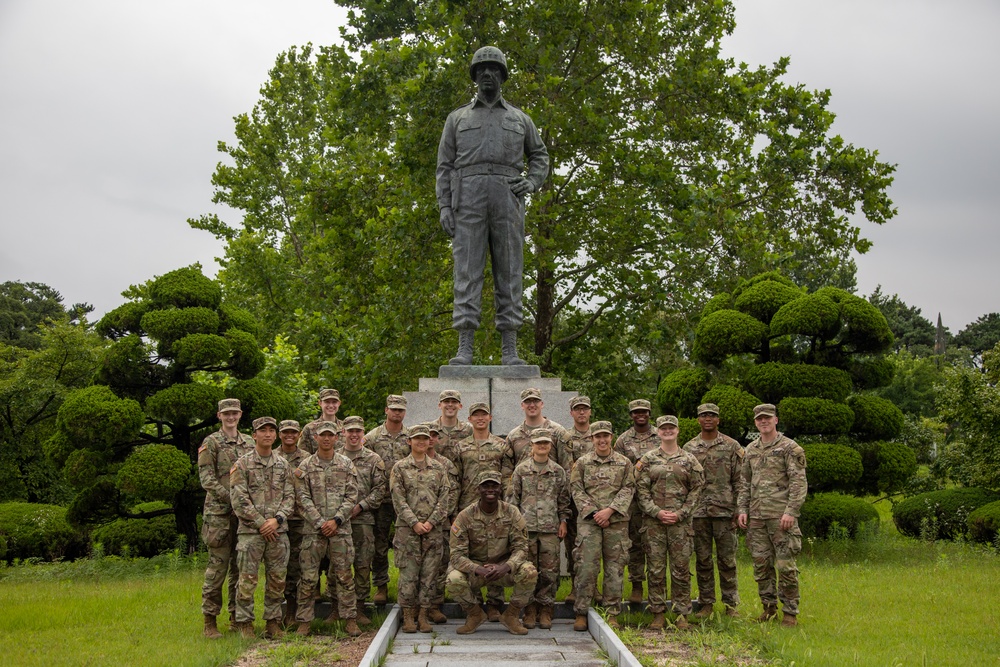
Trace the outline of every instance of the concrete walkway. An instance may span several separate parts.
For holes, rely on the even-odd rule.
[[[607,664],[598,655],[599,647],[589,632],[574,632],[572,620],[556,618],[551,630],[534,629],[524,636],[513,636],[499,623],[484,622],[472,635],[457,635],[456,630],[465,620],[449,619],[448,624],[434,625],[434,633],[396,634],[391,653],[386,656],[385,667],[453,667],[481,665],[492,667],[522,667],[529,664],[533,667],[563,667],[569,663],[578,667],[603,667]]]

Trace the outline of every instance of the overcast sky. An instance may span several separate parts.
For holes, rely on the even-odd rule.
[[[215,210],[233,223],[234,214],[214,208],[210,178],[218,160],[217,141],[232,139],[232,116],[251,110],[276,55],[294,44],[335,42],[345,13],[330,0],[179,0],[157,3],[116,0],[0,0],[0,280],[40,281],[58,289],[68,304],[88,300],[101,313],[121,303],[120,292],[129,285],[198,260],[213,275],[222,247],[210,234],[189,228],[185,220]],[[788,81],[833,91],[831,108],[839,116],[833,129],[851,143],[880,151],[882,159],[899,165],[891,195],[900,214],[881,228],[861,221],[862,232],[876,245],[858,260],[860,292],[868,295],[878,283],[934,319],[939,311],[953,333],[983,313],[1000,311],[1000,283],[993,257],[1000,231],[995,223],[1000,205],[1000,94],[996,85],[1000,63],[1000,4],[992,0],[950,2],[869,0],[737,0],[737,32],[725,42],[728,55],[751,64],[769,64],[784,54],[792,57]]]

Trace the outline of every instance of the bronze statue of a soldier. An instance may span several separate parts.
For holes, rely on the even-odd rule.
[[[470,74],[478,89],[474,100],[449,114],[439,143],[436,178],[436,192],[442,228],[453,239],[454,277],[453,327],[459,331],[458,353],[449,361],[453,365],[468,365],[472,363],[474,333],[480,324],[482,291],[487,245],[490,252],[494,283],[497,328],[502,335],[502,364],[521,365],[516,346],[517,332],[522,323],[522,295],[525,195],[539,190],[548,173],[549,161],[547,150],[531,118],[502,98],[501,87],[508,77],[506,57],[497,47],[486,46],[477,50],[471,61]]]

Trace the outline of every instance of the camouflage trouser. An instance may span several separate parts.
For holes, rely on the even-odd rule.
[[[442,543],[442,555],[435,583],[435,594],[432,603],[436,605],[444,604],[445,600],[446,580],[449,567],[450,555],[450,523],[446,521],[434,529],[440,531]]]
[[[358,609],[362,607],[367,601],[371,590],[370,577],[372,560],[375,552],[374,525],[370,524],[357,524],[352,521],[352,537],[354,549],[354,586]],[[328,581],[332,578],[328,575]]]
[[[631,541],[628,557],[629,580],[633,583],[633,589],[637,586],[641,592],[642,583],[646,578],[647,555],[640,535],[643,524],[643,514],[639,508],[637,502],[633,501],[630,509],[631,513],[628,525],[628,534]]]
[[[713,540],[715,544],[715,558],[717,563],[722,601],[726,606],[735,608],[739,601],[736,554],[737,544],[737,534],[731,518],[693,518],[694,542],[698,588],[698,599],[701,606],[712,607],[716,600],[713,561]]]
[[[383,502],[375,513],[374,540],[374,553],[371,564],[372,578],[372,585],[376,587],[387,585],[389,580],[388,557],[388,552],[390,545],[390,533],[396,520],[396,516],[393,504],[389,502]],[[394,554],[397,568],[399,564],[398,554]]]
[[[611,616],[620,613],[623,587],[623,569],[628,556],[631,543],[629,537],[629,523],[624,521],[611,524],[608,528],[602,528],[589,520],[578,521],[578,533],[573,555],[576,562],[576,601],[573,608],[577,615],[585,615],[596,595],[598,574],[600,573],[602,557],[604,564],[603,595],[607,611]]]
[[[555,595],[559,579],[560,554],[559,550],[560,542],[558,536],[553,533],[528,532],[529,552],[529,561],[533,563],[537,572],[537,582],[532,601],[544,606],[555,605]]]
[[[202,593],[203,600],[202,607],[203,614],[217,616],[222,612],[222,590],[228,572],[228,607],[230,614],[235,613],[236,603],[236,586],[239,575],[236,554],[236,539],[238,520],[234,514],[224,515],[207,515],[203,516],[202,538],[208,550],[208,563],[205,574]]]
[[[397,525],[393,543],[395,559],[399,572],[397,591],[397,599],[400,607],[427,607],[432,606],[436,592],[436,584],[443,548],[443,542],[440,530],[434,529],[423,535],[416,534],[410,527]]]
[[[646,517],[642,531],[646,551],[648,555],[649,579],[648,583],[649,595],[649,612],[662,613],[666,611],[666,568],[669,557],[672,610],[679,614],[690,614],[692,609],[690,560],[693,548],[693,529],[689,522],[667,526],[657,520]]]
[[[506,586],[513,586],[513,591],[510,603],[522,607],[528,604],[535,589],[538,574],[535,568],[531,563],[523,562],[514,567],[511,572],[495,582],[501,589]],[[473,574],[467,574],[454,569],[449,572],[447,579],[447,591],[449,596],[464,608],[479,604],[482,587],[486,585],[485,579]]]
[[[282,532],[274,541],[268,542],[259,534],[242,534],[238,535],[237,558],[240,572],[237,590],[236,615],[236,622],[252,622],[254,618],[254,596],[258,582],[259,565],[263,560],[265,569],[264,620],[279,620],[281,616],[281,606],[283,598],[287,565],[289,554],[289,543],[287,535]]]
[[[309,534],[303,536],[300,560],[301,566],[301,579],[298,591],[298,607],[296,618],[298,622],[311,622],[314,618],[315,592],[318,587],[322,561],[325,557],[329,559],[332,577],[328,578],[328,589],[335,588],[339,615],[344,619],[356,617],[356,601],[354,580],[351,571],[351,567],[354,561],[354,550],[351,532],[343,527],[335,534],[328,537],[321,534]]]
[[[799,594],[798,575],[795,559],[801,548],[801,534],[797,521],[789,531],[783,531],[780,527],[780,519],[750,519],[748,528],[747,542],[754,564],[754,577],[757,582],[760,598],[764,607],[776,607],[779,598],[786,614],[794,615],[798,613]],[[777,595],[775,589],[775,568],[777,568]]]
[[[286,576],[284,596],[286,601],[297,600],[297,593],[300,576],[300,553],[303,534],[302,535],[303,523],[301,519],[288,520],[289,557]]]

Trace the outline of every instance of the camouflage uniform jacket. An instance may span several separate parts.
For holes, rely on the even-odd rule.
[[[564,459],[565,453],[569,447],[569,435],[563,426],[545,417],[540,425],[532,427],[523,422],[508,433],[506,439],[509,449],[505,456],[504,470],[508,471],[504,475],[504,480],[508,480],[515,467],[523,461],[531,457],[531,435],[538,429],[546,429],[551,431],[554,439],[551,450],[551,456],[555,458],[560,465],[566,466]]]
[[[364,438],[364,446],[378,454],[383,460],[386,474],[389,475],[396,464],[409,455],[410,450],[407,440],[408,433],[405,426],[395,435],[389,434],[384,423],[369,431]],[[383,503],[391,502],[391,497],[387,494],[383,499]]]
[[[456,518],[451,528],[450,545],[450,564],[452,568],[467,574],[473,573],[477,567],[488,563],[497,564],[506,563],[513,569],[528,560],[528,542],[525,521],[517,507],[504,502],[499,502],[497,511],[491,515],[481,511],[478,502],[463,509]]]
[[[357,470],[349,458],[335,452],[333,458],[325,466],[318,454],[310,455],[293,473],[297,503],[304,518],[303,534],[317,534],[326,521],[340,519],[339,524],[341,528],[348,526],[353,508],[357,503],[359,490]]]
[[[628,521],[630,517],[630,506],[635,490],[635,480],[633,466],[624,455],[613,451],[605,458],[599,457],[595,451],[585,455],[578,460],[570,475],[570,486],[573,499],[581,518],[587,517],[594,512],[610,507],[615,510],[610,519],[612,523]]]
[[[568,436],[564,451],[558,458],[560,462],[569,474],[576,461],[584,455],[593,451],[594,447],[592,437],[589,429],[585,432],[577,431],[575,426],[565,430]]]
[[[733,517],[736,513],[736,502],[739,490],[744,452],[743,447],[735,440],[720,433],[712,442],[706,442],[699,435],[685,444],[683,449],[695,456],[703,468],[705,479],[705,485],[693,514],[694,518],[706,518],[710,517],[725,518]]]
[[[475,436],[471,436],[460,442],[458,446],[459,458],[456,464],[460,477],[461,488],[458,505],[459,509],[463,509],[473,502],[478,502],[479,498],[478,488],[475,481],[479,473],[484,470],[493,470],[499,472],[504,477],[502,468],[507,444],[503,439],[491,434],[486,440],[480,441],[476,440]]]
[[[254,450],[255,444],[250,436],[240,433],[233,439],[227,439],[224,433],[220,430],[206,437],[198,450],[198,469],[200,482],[206,493],[203,515],[229,515],[232,511],[230,496],[230,470],[237,460],[244,455]]]
[[[416,523],[426,521],[437,527],[447,519],[447,506],[450,496],[450,480],[443,464],[431,457],[427,457],[421,465],[410,455],[398,463],[391,472],[389,485],[392,501],[397,515],[396,526],[413,527]]]
[[[636,432],[633,426],[619,436],[616,440],[613,449],[627,457],[634,466],[642,457],[646,453],[655,449],[659,448],[659,439],[654,428],[651,427],[648,432],[641,434]]]
[[[385,466],[380,456],[366,447],[362,448],[353,452],[344,448],[338,452],[351,460],[355,467],[358,475],[358,500],[356,504],[360,504],[362,511],[352,519],[352,523],[360,525],[375,525],[375,512],[388,495],[388,477],[385,471]]]
[[[654,519],[661,510],[676,512],[680,523],[689,522],[697,505],[699,497],[705,484],[703,470],[695,456],[681,449],[672,454],[667,454],[658,446],[656,450],[645,453],[637,465],[637,491],[639,507],[645,515]]]
[[[230,471],[230,488],[233,510],[239,519],[238,534],[257,534],[266,521],[279,515],[287,519],[292,515],[296,503],[292,479],[292,470],[283,457],[273,452],[265,462],[255,449],[237,460]],[[278,532],[287,532],[287,521],[279,523]]]
[[[784,513],[797,518],[807,493],[806,462],[804,451],[795,441],[779,433],[774,442],[766,445],[758,438],[746,447],[742,468],[742,475],[738,503],[738,513],[747,515],[752,519],[769,519],[780,518]]]
[[[458,444],[463,440],[473,435],[473,428],[470,423],[459,420],[456,426],[445,426],[441,423],[443,418],[439,417],[431,423],[437,425],[442,429],[439,435],[439,440],[435,448],[436,453],[442,455],[453,463],[457,465],[458,457]]]
[[[288,453],[279,448],[275,450],[278,453],[288,462],[292,471],[299,467],[304,460],[311,455],[300,447],[296,447],[294,452]],[[293,513],[288,519],[290,521],[302,521],[302,517],[298,503],[296,503]]]
[[[298,446],[309,454],[314,454],[318,447],[318,443],[316,430],[320,424],[328,420],[321,418],[308,423],[303,429],[299,437]],[[333,420],[343,431],[343,420],[337,418]]]
[[[570,503],[569,482],[567,473],[558,463],[550,459],[540,466],[533,459],[529,458],[518,465],[515,469],[505,498],[506,502],[518,507],[524,518],[528,532],[557,533],[562,520],[568,521],[571,515]]]
[[[435,453],[435,459],[444,466],[446,472],[450,483],[449,493],[446,507],[447,511],[447,515],[449,519],[457,515],[461,488],[461,478],[457,466],[448,458]]]

